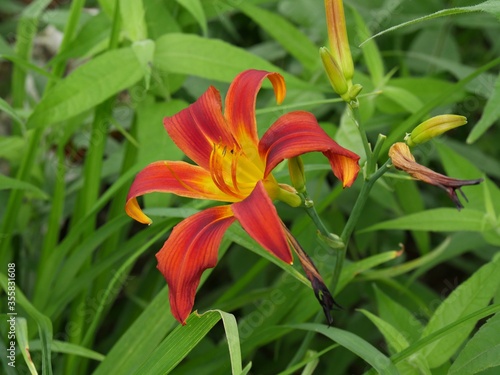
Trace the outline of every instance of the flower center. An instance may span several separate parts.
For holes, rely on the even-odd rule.
[[[264,175],[264,164],[261,159],[256,148],[249,148],[244,150],[238,145],[229,146],[221,143],[214,145],[210,158],[210,170],[212,179],[217,187],[224,193],[233,197],[237,200],[242,200],[250,194],[258,181],[263,179]],[[271,175],[270,179],[275,180]]]

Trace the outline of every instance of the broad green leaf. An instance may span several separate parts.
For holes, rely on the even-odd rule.
[[[304,323],[291,326],[290,327],[319,333],[329,338],[354,353],[370,365],[381,374],[392,375],[400,374],[390,359],[369,343],[362,338],[350,332],[333,327],[314,323]]]
[[[397,329],[392,325],[386,321],[379,317],[366,310],[362,309],[358,309],[358,311],[364,314],[378,329],[384,337],[387,343],[395,352],[399,352],[409,346],[409,343],[403,332],[402,332]]]
[[[382,95],[388,98],[409,113],[415,113],[423,104],[418,97],[408,90],[393,86],[387,85],[382,88]]]
[[[27,366],[29,370],[32,375],[38,374],[34,364],[31,358],[29,341],[28,340],[28,328],[26,319],[21,317],[15,317],[16,321],[15,320],[16,330],[16,336],[20,350]]]
[[[200,0],[176,0],[179,4],[185,8],[195,19],[200,26],[204,35],[207,35],[208,31],[207,26],[207,22],[204,10],[202,4]]]
[[[51,351],[52,337],[52,323],[50,319],[36,309],[26,297],[19,287],[16,287],[15,293],[16,300],[16,304],[23,308],[26,312],[38,325],[39,334],[42,345],[42,374],[47,375],[52,375]],[[8,294],[10,285],[12,281],[8,279],[6,275],[0,272],[0,285],[6,294]]]
[[[70,118],[92,108],[112,96],[136,83],[144,76],[145,72],[140,61],[133,48],[128,47],[120,49],[108,51],[76,69],[67,77],[56,84],[39,103],[28,120],[27,128],[44,127]]]
[[[354,279],[356,275],[357,275],[396,258],[402,254],[398,251],[389,251],[379,254],[373,255],[369,257],[363,259],[356,262],[350,263],[344,266],[338,283],[337,290],[342,290],[348,283]]]
[[[395,352],[400,352],[409,346],[409,343],[403,332],[399,330],[388,322],[364,309],[359,309],[359,311],[365,315],[377,328],[382,334],[386,342]],[[403,362],[397,364],[401,374],[422,374],[431,375],[431,372],[424,358],[420,355],[415,355]]]
[[[447,336],[451,333],[457,331],[461,328],[470,324],[474,325],[479,320],[500,311],[500,304],[494,304],[496,305],[491,305],[475,311],[475,312],[462,317],[452,323],[448,324],[442,328],[420,339],[402,351],[390,357],[394,363],[398,363],[403,360],[411,356],[421,350]],[[373,371],[369,371],[368,374],[373,374]]]
[[[380,290],[379,288],[375,287],[375,293],[379,315],[383,319],[388,322],[398,330],[406,339],[410,343],[414,342],[420,337],[423,327],[419,320],[408,310],[400,304],[392,299]]]
[[[199,316],[196,312],[192,313],[187,320],[184,326],[180,325],[175,328],[157,348],[140,368],[134,373],[138,375],[164,375],[170,373],[177,365],[208,333],[212,328],[221,318],[221,314],[216,311],[209,311]]]
[[[220,40],[209,39],[190,34],[181,34],[173,33],[164,35],[156,41],[155,66],[166,72],[198,76],[204,78],[227,82],[231,82],[241,71],[249,69],[261,69],[269,71],[278,72],[284,76],[288,86],[299,88],[310,88],[308,84],[285,72],[265,60],[242,49]]]
[[[464,209],[460,212],[452,208],[438,208],[420,212],[395,219],[376,224],[360,231],[365,232],[377,230],[391,230],[395,229],[404,230],[418,230],[440,232],[463,231],[475,231],[482,232],[490,229],[491,227],[484,212],[470,209]]]
[[[442,303],[434,313],[422,334],[422,338],[434,333],[448,324],[468,315],[488,305],[495,294],[500,284],[500,255],[497,255],[491,262],[482,267],[476,272],[466,281],[457,287]],[[476,324],[473,320],[462,326],[462,328],[453,332],[425,347],[422,351],[426,358],[431,368],[438,367],[446,362],[453,355],[470,333]]]
[[[319,65],[319,56],[318,47],[313,44],[309,39],[284,17],[277,13],[268,11],[262,8],[254,6],[247,2],[240,2],[236,6],[276,40],[309,71],[315,70]]]
[[[474,126],[467,139],[466,142],[470,144],[473,143],[483,135],[494,123],[498,123],[500,116],[500,74],[495,81],[494,91],[491,96],[488,100],[485,106],[480,119]]]
[[[136,0],[132,1],[124,0],[120,0],[119,8],[122,21],[122,25],[129,39],[133,42],[139,41],[143,40],[147,38],[147,28],[145,22],[145,13],[142,0]]]
[[[485,323],[466,345],[462,350],[452,365],[449,371],[448,375],[471,374],[478,373],[492,367],[500,366],[500,314],[498,313]]]
[[[18,189],[25,190],[32,192],[35,196],[41,199],[49,199],[49,196],[43,191],[37,187],[29,183],[22,181],[17,180],[13,178],[0,174],[0,190]]]

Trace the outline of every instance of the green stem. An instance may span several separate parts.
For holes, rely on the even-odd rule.
[[[340,238],[344,245],[344,246],[338,253],[333,276],[331,289],[334,295],[343,266],[349,241],[356,225],[360,218],[372,187],[377,180],[391,167],[391,161],[389,159],[371,176],[364,182],[359,195],[348,219]]]
[[[317,212],[313,201],[305,191],[302,195],[302,198],[304,202],[304,208],[306,212],[312,220],[319,231],[322,235],[328,238],[331,234],[322,221]]]
[[[372,159],[372,152],[370,144],[368,140],[367,135],[364,129],[362,122],[360,121],[359,110],[357,106],[348,105],[349,110],[349,114],[352,120],[355,124],[359,132],[362,142],[363,146],[366,156],[366,160],[368,161]]]

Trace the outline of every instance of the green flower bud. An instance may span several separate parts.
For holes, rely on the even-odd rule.
[[[433,117],[423,122],[414,129],[411,133],[406,135],[405,140],[410,147],[429,141],[429,140],[442,134],[447,131],[466,124],[467,122],[466,117],[452,114],[442,115]]]
[[[305,192],[306,188],[305,184],[306,182],[304,171],[304,166],[301,158],[299,156],[288,159],[288,164],[291,182],[293,187],[297,190],[297,192],[301,193]]]
[[[348,84],[340,67],[334,59],[326,47],[320,47],[320,56],[322,61],[329,80],[335,92],[341,96],[344,100],[348,99],[348,94],[349,88]]]

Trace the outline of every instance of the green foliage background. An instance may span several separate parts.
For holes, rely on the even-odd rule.
[[[270,257],[236,224],[226,234],[217,267],[204,273],[195,306],[202,315],[192,314],[186,326],[180,327],[169,312],[167,288],[153,257],[177,222],[211,203],[151,194],[143,201],[155,223],[148,228],[133,222],[124,213],[125,198],[132,179],[147,163],[161,159],[178,160],[184,158],[164,131],[161,119],[189,105],[212,84],[225,93],[230,82],[240,71],[251,68],[282,72],[289,88],[284,104],[276,107],[270,90],[263,90],[258,99],[258,125],[261,133],[280,115],[296,108],[314,112],[326,131],[344,146],[364,156],[358,132],[330,87],[319,60],[318,48],[328,44],[322,0],[177,0],[25,1],[3,0],[0,5],[0,233],[1,335],[7,338],[8,263],[15,263],[17,334],[16,369],[8,366],[6,339],[0,341],[1,360],[4,373],[83,374],[337,374],[375,372],[386,374],[494,374],[500,369],[499,303],[500,267],[500,153],[499,149],[500,83],[500,5],[499,1],[437,0],[414,1],[402,0],[346,1],[345,8],[351,48],[356,65],[355,82],[364,85],[359,107],[361,120],[373,145],[379,133],[387,135],[380,162],[387,160],[387,148],[424,119],[448,112],[467,116],[469,124],[413,150],[419,162],[455,178],[484,178],[482,185],[464,188],[470,202],[458,213],[443,191],[415,182],[392,170],[375,184],[349,246],[336,297],[344,309],[335,313],[335,327],[328,328],[310,286],[298,266],[289,267]],[[309,191],[327,227],[340,234],[360,191],[362,175],[351,189],[341,190],[322,154],[304,157]],[[329,282],[337,255],[319,244],[315,228],[304,212],[277,204],[281,216]],[[288,182],[285,164],[275,172],[281,181]]]

